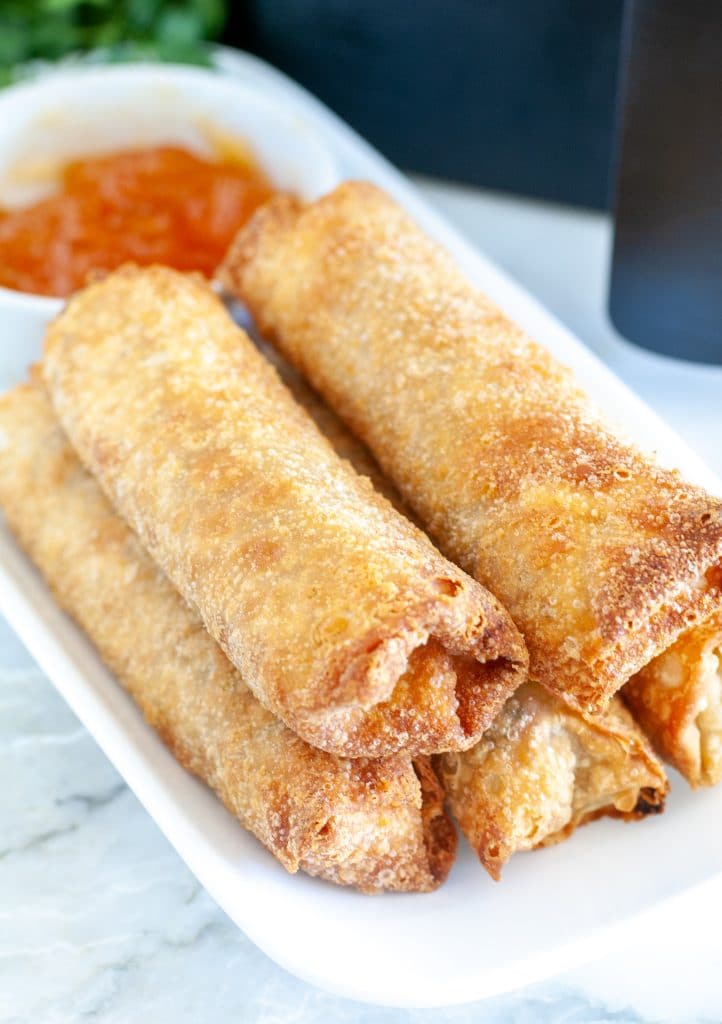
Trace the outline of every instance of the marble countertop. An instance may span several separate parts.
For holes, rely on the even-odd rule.
[[[0,623],[0,772],[3,794],[0,804],[0,1022],[53,1024],[89,1020],[110,1024],[138,1021],[273,1024],[277,1022],[353,1024],[541,1024],[548,1022],[722,1021],[722,949],[716,918],[722,915],[722,880],[679,899],[637,945],[549,981],[490,1001],[442,1011],[402,1011],[370,1007],[328,996],[292,978],[255,948],[211,901],[77,720],[4,623]],[[656,408],[717,471],[722,473],[719,397],[722,371],[678,364],[632,349],[615,336],[603,311],[611,228],[602,216],[426,182],[422,189],[469,237],[518,278]],[[599,871],[614,870],[614,864],[602,863]]]

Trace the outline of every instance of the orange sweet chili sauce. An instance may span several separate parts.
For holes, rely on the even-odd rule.
[[[262,172],[247,159],[204,159],[181,148],[167,146],[124,151],[70,162],[62,171],[60,189],[51,196],[25,208],[0,211],[0,285],[20,291],[53,296],[66,296],[85,284],[91,273],[111,270],[128,261],[141,265],[160,263],[185,271],[199,271],[210,278],[237,230],[274,191]]]

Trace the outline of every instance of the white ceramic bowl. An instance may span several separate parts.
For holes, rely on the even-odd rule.
[[[21,84],[0,92],[0,206],[19,205],[34,201],[56,186],[59,166],[73,158],[137,146],[177,143],[200,153],[212,153],[214,138],[236,139],[246,144],[274,185],[310,200],[333,187],[340,178],[335,162],[301,114],[285,112],[279,104],[215,71],[186,67],[146,64],[104,67],[90,67],[56,71],[30,84]],[[39,356],[45,327],[62,307],[62,300],[0,288],[0,324],[23,367]]]

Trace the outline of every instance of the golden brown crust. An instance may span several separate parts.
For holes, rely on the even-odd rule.
[[[715,615],[703,625],[685,633],[669,648],[646,666],[625,685],[622,694],[659,754],[679,771],[693,787],[714,785],[722,780],[722,615]]]
[[[519,689],[477,746],[463,753],[441,755],[433,760],[454,816],[492,878],[499,879],[503,866],[514,853],[561,841],[578,827],[605,814],[630,820],[662,810],[668,787],[663,768],[619,698],[614,698],[604,713],[593,717],[581,715],[540,686],[530,682]]]
[[[422,816],[429,867],[433,876],[440,884],[446,878],[455,859],[457,847],[457,834],[445,810],[445,793],[433,768],[429,758],[421,757],[415,760],[414,765],[421,788],[423,801],[422,806]]]
[[[413,754],[466,747],[475,741],[525,674],[526,656],[521,638],[503,607],[477,583],[441,556],[425,536],[402,517],[336,454],[205,283],[159,267],[143,270],[128,267],[77,294],[48,330],[44,374],[55,408],[78,453],[150,553],[202,619],[258,698],[307,741],[337,754],[379,757],[403,749]]]
[[[661,766],[651,752],[649,744],[622,703],[615,698],[602,715],[589,720],[534,684],[528,684],[515,695],[477,746],[468,752],[438,758],[451,800],[485,866],[498,879],[503,863],[518,849],[560,842],[580,826],[604,815],[630,820],[662,811],[668,786]],[[267,353],[298,401],[306,408],[336,449],[404,514],[409,514],[405,504],[363,444],[345,429],[338,419],[276,351]],[[436,774],[429,776],[432,793],[440,789]],[[429,799],[425,804],[431,814],[438,814],[438,805]],[[435,818],[443,832],[448,827],[444,817]],[[494,754],[489,756],[490,739],[495,746]],[[446,846],[441,838],[436,846],[442,851]]]
[[[407,755],[397,755],[379,760],[343,760],[308,746],[258,703],[193,612],[157,568],[81,466],[61,430],[47,400],[37,386],[20,386],[0,399],[0,500],[13,531],[45,576],[59,602],[86,631],[103,658],[181,763],[209,784],[233,813],[291,871],[302,869],[332,881],[369,890],[428,891],[444,880],[453,860],[455,837],[431,784],[421,785]]]
[[[426,237],[391,199],[369,183],[348,182],[306,209],[285,197],[262,208],[234,243],[221,274],[224,284],[248,305],[258,324],[369,447],[445,552],[501,598],[525,636],[531,655],[530,675],[585,710],[601,708],[622,684],[685,630],[709,617],[722,600],[722,502],[680,479],[613,435],[601,421],[569,371],[525,335],[465,279],[447,254]]]
[[[474,749],[457,755],[438,758],[456,813],[466,823],[468,835],[493,878],[498,879],[504,863],[518,850],[534,845],[549,845],[563,841],[578,827],[604,816],[632,820],[663,811],[668,786],[662,768],[651,753],[649,744],[622,704],[615,698],[602,715],[589,720],[532,684],[526,685],[497,719],[496,730],[510,735],[512,719],[526,718],[537,739],[550,738],[543,746],[536,745],[531,761],[523,759],[522,752],[534,743],[523,743],[520,736],[510,744],[501,743],[493,767],[487,758],[489,732]],[[402,500],[361,442],[348,432],[318,396],[309,389],[277,353],[270,354],[281,376],[337,449],[374,483],[404,515],[408,512]],[[569,751],[573,780],[564,783],[564,747]],[[534,822],[532,835],[519,835],[525,823]],[[518,800],[518,818],[513,811],[514,801]],[[440,786],[435,774],[432,785]]]
[[[381,469],[366,445],[356,437],[318,393],[313,390],[305,379],[280,355],[279,351],[259,336],[253,336],[254,343],[268,361],[274,366],[283,382],[296,400],[312,418],[320,431],[331,444],[337,455],[351,463],[356,472],[370,479],[375,489],[381,494],[405,517],[415,522],[413,512],[403,500],[398,491]]]

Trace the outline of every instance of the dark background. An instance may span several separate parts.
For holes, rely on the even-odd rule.
[[[613,0],[293,0],[248,0],[230,6],[225,39],[259,54],[307,86],[401,168],[437,177],[596,209],[614,209],[615,225],[609,312],[621,335],[657,352],[722,364],[722,0]]]
[[[603,209],[610,203],[617,74],[622,26],[623,0],[343,0],[250,0],[231,4],[224,40],[259,54],[308,87],[400,167],[458,181]]]

